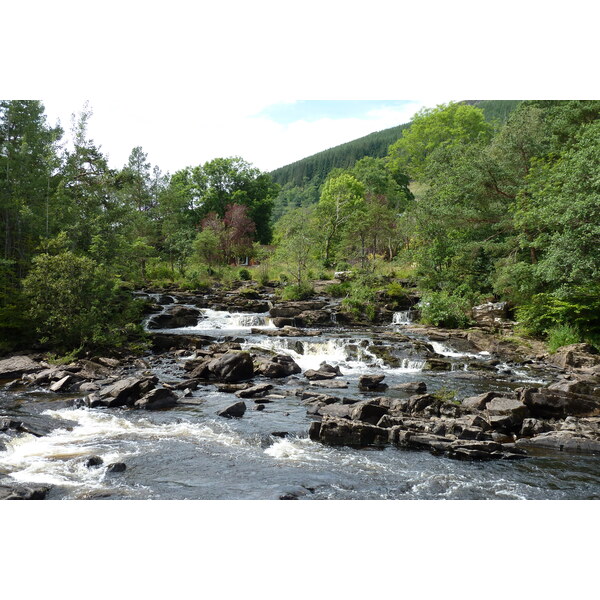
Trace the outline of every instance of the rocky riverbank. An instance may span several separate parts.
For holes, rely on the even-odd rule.
[[[176,329],[193,327],[206,318],[206,309],[256,315],[269,323],[269,328],[250,328],[251,333],[264,339],[287,340],[286,348],[304,352],[301,340],[310,337],[326,337],[328,331],[339,326],[339,302],[325,298],[299,302],[279,302],[270,290],[204,295],[146,293],[153,351],[143,357],[90,357],[65,365],[51,365],[39,355],[15,356],[0,360],[0,376],[5,390],[44,389],[65,398],[65,404],[94,408],[142,411],[167,411],[181,405],[202,403],[202,391],[216,390],[236,397],[215,414],[224,419],[243,418],[248,409],[259,411],[281,398],[295,396],[313,420],[308,432],[311,439],[326,445],[358,448],[391,446],[464,460],[521,459],[539,451],[600,454],[600,358],[591,347],[581,344],[563,348],[553,355],[544,354],[542,345],[532,340],[527,346],[483,327],[463,331],[407,326],[398,331],[373,330],[371,338],[344,342],[346,353],[366,353],[381,366],[381,372],[364,375],[350,386],[339,366],[323,363],[318,368],[302,369],[289,352],[248,343],[244,336],[219,336]],[[413,381],[388,386],[385,373],[409,361],[418,361],[422,372],[453,372],[459,354],[467,370],[458,375],[510,380],[513,369],[526,367],[549,375],[550,383],[518,386],[502,392],[491,391],[468,397],[431,389],[415,374]],[[70,424],[41,415],[36,420],[3,416],[0,406],[0,444],[24,433],[42,437],[58,427],[68,428]],[[0,479],[0,498],[44,498],[45,487],[17,486]],[[156,367],[169,363],[174,377],[164,378]],[[360,324],[345,322],[348,331]]]

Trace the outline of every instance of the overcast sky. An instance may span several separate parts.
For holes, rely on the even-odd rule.
[[[217,157],[240,156],[263,171],[270,171],[320,151],[374,132],[408,122],[417,110],[425,106],[433,106],[445,100],[440,98],[405,100],[306,100],[284,101],[254,100],[238,97],[214,100],[192,96],[175,99],[146,98],[141,100],[133,95],[110,98],[88,98],[93,113],[89,125],[89,134],[108,156],[111,167],[120,168],[124,165],[133,147],[142,146],[152,164],[172,173],[179,169],[200,164]],[[82,110],[86,100],[51,98],[43,100],[49,120],[53,124],[59,119],[67,134],[71,126],[71,115]]]

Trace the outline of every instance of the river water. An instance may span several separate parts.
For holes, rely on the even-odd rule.
[[[238,399],[233,395],[216,391],[214,385],[201,386],[173,410],[154,412],[108,409],[73,408],[71,400],[81,394],[60,395],[41,389],[0,390],[0,415],[15,417],[51,416],[66,425],[38,438],[28,434],[5,441],[6,451],[0,451],[0,474],[22,483],[51,484],[50,499],[277,499],[285,496],[306,499],[594,499],[600,497],[600,466],[597,456],[540,454],[521,461],[464,462],[396,448],[365,450],[324,446],[307,438],[311,417],[295,391],[307,386],[302,374],[285,383],[271,380],[273,397],[262,411],[251,410],[255,402],[246,399],[248,409],[243,418],[227,420],[215,414]],[[472,365],[486,365],[491,358],[484,353],[464,353],[437,342],[431,342],[436,353],[452,362],[452,370],[441,372],[422,371],[425,359],[408,346],[404,357],[401,349],[393,366],[386,366],[379,349],[399,348],[403,344],[394,342],[394,333],[410,334],[410,313],[397,313],[389,326],[362,330],[333,328],[316,337],[294,338],[270,337],[261,332],[274,328],[267,315],[231,313],[206,309],[197,326],[167,331],[185,334],[196,333],[244,339],[243,348],[259,347],[292,356],[304,370],[317,367],[323,361],[340,366],[347,389],[323,390],[332,395],[364,398],[370,395],[358,393],[357,380],[363,373],[384,373],[388,384],[425,381],[429,391],[452,390],[461,398],[492,389],[501,391],[548,380],[541,372],[498,364],[493,377],[481,377]],[[179,357],[149,357],[153,371],[164,383],[174,383],[184,378],[183,362],[194,355]],[[83,460],[90,455],[101,456],[104,465],[88,469]],[[128,468],[122,473],[108,473],[106,466],[113,462],[125,462]],[[385,395],[401,394],[390,389]]]

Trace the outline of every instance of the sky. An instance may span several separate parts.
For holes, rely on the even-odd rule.
[[[373,132],[409,122],[416,111],[425,106],[431,107],[448,100],[443,98],[404,100],[255,100],[236,96],[226,99],[197,98],[192,95],[175,98],[148,97],[141,100],[134,95],[80,99],[48,98],[43,100],[50,124],[60,121],[68,138],[73,114],[79,114],[87,101],[93,113],[89,121],[88,135],[102,148],[113,168],[121,168],[126,162],[133,147],[141,146],[152,164],[172,173],[187,166],[195,166],[218,157],[240,156],[262,171],[270,171],[323,150],[355,139]]]

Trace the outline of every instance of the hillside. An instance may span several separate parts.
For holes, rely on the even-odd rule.
[[[330,171],[335,168],[349,168],[358,160],[366,156],[378,158],[386,156],[389,146],[401,136],[403,130],[411,124],[407,123],[373,133],[368,135],[323,151],[272,171],[270,174],[274,181],[283,187],[291,187],[311,185],[318,188],[324,181]],[[508,116],[515,108],[519,102],[518,100],[471,100],[464,103],[477,106],[483,109],[486,120],[505,122]]]

